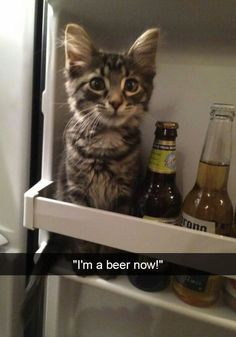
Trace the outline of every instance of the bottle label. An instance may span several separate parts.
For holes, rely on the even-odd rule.
[[[183,212],[182,215],[180,224],[184,227],[200,231],[211,233],[215,233],[215,231],[216,223],[213,221],[208,221],[195,218]]]
[[[151,152],[149,163],[149,169],[154,172],[168,174],[177,172],[176,171],[176,153],[175,155],[176,146],[174,141],[158,140],[159,141],[155,142]]]
[[[166,223],[175,225],[179,225],[180,221],[180,217],[166,218],[157,217],[153,217],[145,215],[144,214],[143,219],[145,219],[150,220],[158,222]]]
[[[194,291],[199,292],[204,292],[206,288],[208,280],[209,275],[176,275],[175,278],[176,282],[180,283],[183,286]]]
[[[227,279],[226,281],[225,288],[226,290],[230,295],[236,299],[236,279]]]

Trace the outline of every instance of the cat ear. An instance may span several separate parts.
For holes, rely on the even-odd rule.
[[[141,35],[134,43],[129,50],[127,54],[133,57],[135,63],[145,72],[150,73],[155,73],[156,63],[156,58],[157,48],[159,36],[159,29],[155,28],[148,30]]]
[[[92,57],[96,50],[89,36],[85,30],[81,26],[74,24],[67,24],[65,32],[65,59],[66,65],[67,70],[71,65],[78,67],[83,68],[89,65]]]

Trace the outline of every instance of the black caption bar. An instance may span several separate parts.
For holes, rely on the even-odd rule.
[[[148,254],[148,256],[143,254],[138,255],[129,253],[109,254],[44,254],[2,253],[0,255],[0,275],[26,275],[26,270],[27,260],[33,257],[38,261],[35,268],[30,273],[37,275],[45,275],[49,273],[57,275],[76,274],[83,276],[90,275],[116,275],[159,274],[173,275],[190,274],[203,274],[208,273],[222,275],[236,275],[236,254]],[[194,270],[189,268],[194,266]]]

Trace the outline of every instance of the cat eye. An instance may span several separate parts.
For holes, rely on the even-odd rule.
[[[92,89],[96,91],[103,91],[105,88],[105,83],[103,79],[99,77],[94,77],[96,78],[91,79],[89,83],[91,88]]]
[[[133,93],[137,92],[139,88],[139,84],[137,80],[136,79],[128,78],[130,79],[126,79],[124,86],[124,90],[128,92]]]

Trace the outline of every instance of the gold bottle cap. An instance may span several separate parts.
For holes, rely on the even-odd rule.
[[[178,129],[179,126],[178,123],[170,121],[157,121],[155,126],[157,127],[155,128],[168,129]]]

